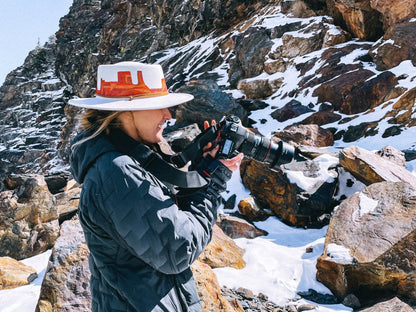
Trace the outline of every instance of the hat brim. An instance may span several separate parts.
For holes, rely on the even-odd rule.
[[[75,106],[90,109],[102,110],[117,111],[124,111],[147,110],[167,108],[181,104],[190,101],[194,98],[193,95],[184,93],[170,93],[167,95],[152,97],[134,98],[131,100],[128,98],[110,98],[98,96],[91,98],[83,98],[71,99],[68,103]]]

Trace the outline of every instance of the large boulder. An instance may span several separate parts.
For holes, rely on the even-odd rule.
[[[77,217],[64,222],[61,226],[60,235],[53,249],[42,285],[41,290],[40,297],[36,311],[39,312],[62,311],[84,312],[91,311],[91,295],[89,287],[90,272],[88,264],[89,251],[86,244],[82,228]]]
[[[393,25],[387,30],[382,39],[376,42],[369,52],[377,66],[377,70],[387,70],[398,65],[403,61],[407,60],[411,60],[414,66],[416,63],[415,55],[416,51],[416,34],[414,30],[416,26],[416,21],[413,19]]]
[[[251,159],[244,159],[241,165],[240,170],[241,177],[244,184],[249,190],[260,206],[272,210],[276,216],[280,217],[285,223],[300,227],[319,227],[323,225],[327,222],[326,216],[332,211],[334,203],[333,199],[337,186],[337,180],[338,174],[336,168],[337,159],[328,155],[324,155],[314,161],[309,160],[307,161],[293,162],[282,166],[282,170],[278,170],[270,169],[268,165]]]
[[[297,145],[302,145],[319,147],[323,147],[332,146],[334,143],[334,138],[332,132],[319,126],[315,124],[309,124],[305,125],[299,124],[301,125],[292,125],[285,128],[281,131],[275,132],[273,136],[274,141],[281,140],[287,143]]]
[[[339,160],[341,165],[359,180],[367,185],[378,182],[386,181],[399,182],[399,181],[406,182],[416,188],[416,176],[409,172],[406,168],[378,155],[377,154],[356,146],[351,146],[342,150],[339,155]]]
[[[178,92],[188,93],[194,95],[194,99],[191,101],[177,107],[175,111],[175,118],[178,123],[184,122],[197,123],[200,129],[204,129],[203,124],[205,120],[216,120],[217,122],[225,115],[233,114],[239,117],[244,122],[247,118],[247,113],[242,106],[237,103],[231,96],[223,92],[215,82],[211,80],[200,80],[196,81],[193,81],[179,89]]]
[[[342,21],[346,26],[348,31],[352,33],[356,37],[367,40],[374,41],[381,37],[383,24],[380,20],[381,13],[371,7],[371,0],[354,0],[350,1],[338,0],[328,0],[327,3],[331,14],[337,17],[342,16]]]
[[[382,14],[383,25],[385,29],[403,20],[412,18],[416,16],[416,3],[412,0],[370,0],[371,7],[378,11]]]
[[[6,190],[0,193],[0,256],[8,256],[18,260],[30,257],[41,253],[52,248],[59,234],[59,229],[58,214],[53,195],[49,191],[43,176],[39,175],[10,175],[4,182]]]
[[[406,183],[400,182],[382,182],[370,185],[362,191],[356,193],[341,203],[332,216],[325,240],[324,253],[317,261],[317,278],[325,285],[338,297],[343,298],[350,294],[354,294],[364,303],[381,296],[395,294],[409,298],[416,299],[416,197],[416,190]]]
[[[384,72],[374,77],[374,73],[366,69],[359,69],[359,70],[344,74],[332,80],[325,82],[314,91],[314,95],[318,96],[319,102],[328,102],[333,104],[334,108],[345,114],[353,114],[360,113],[377,106],[387,100],[397,83],[397,78],[390,72]]]

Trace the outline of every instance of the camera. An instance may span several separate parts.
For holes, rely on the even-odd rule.
[[[249,157],[261,162],[267,163],[272,168],[277,168],[281,165],[291,162],[296,154],[295,147],[282,141],[275,143],[263,136],[258,135],[250,131],[243,126],[240,119],[236,116],[230,115],[222,118],[218,124],[214,124],[199,135],[181,152],[172,157],[171,161],[181,168],[190,161],[198,162],[199,158],[202,158],[202,153],[203,149],[209,142],[213,142],[215,146],[219,144],[218,158],[231,158],[235,156],[240,152]]]

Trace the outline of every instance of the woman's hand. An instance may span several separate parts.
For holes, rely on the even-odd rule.
[[[219,161],[225,165],[229,170],[234,171],[238,169],[241,163],[241,161],[243,157],[243,153],[239,153],[238,155],[230,159],[219,159]],[[213,148],[212,149],[213,144],[210,142],[203,148],[204,154],[203,152],[203,157],[207,156],[208,154],[214,158],[215,158],[217,153],[219,149],[219,145],[217,145]]]

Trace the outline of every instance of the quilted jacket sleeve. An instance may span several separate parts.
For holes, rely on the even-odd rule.
[[[133,254],[157,270],[166,274],[176,274],[187,269],[203,250],[211,239],[212,227],[216,220],[219,201],[219,193],[225,189],[225,182],[230,178],[230,174],[225,167],[211,172],[208,186],[198,189],[180,191],[177,205],[166,191],[155,178],[134,162],[127,156],[120,156],[112,161],[111,167],[102,173],[102,191],[101,201],[104,213],[108,218],[115,239]],[[212,167],[203,169],[208,172]]]

